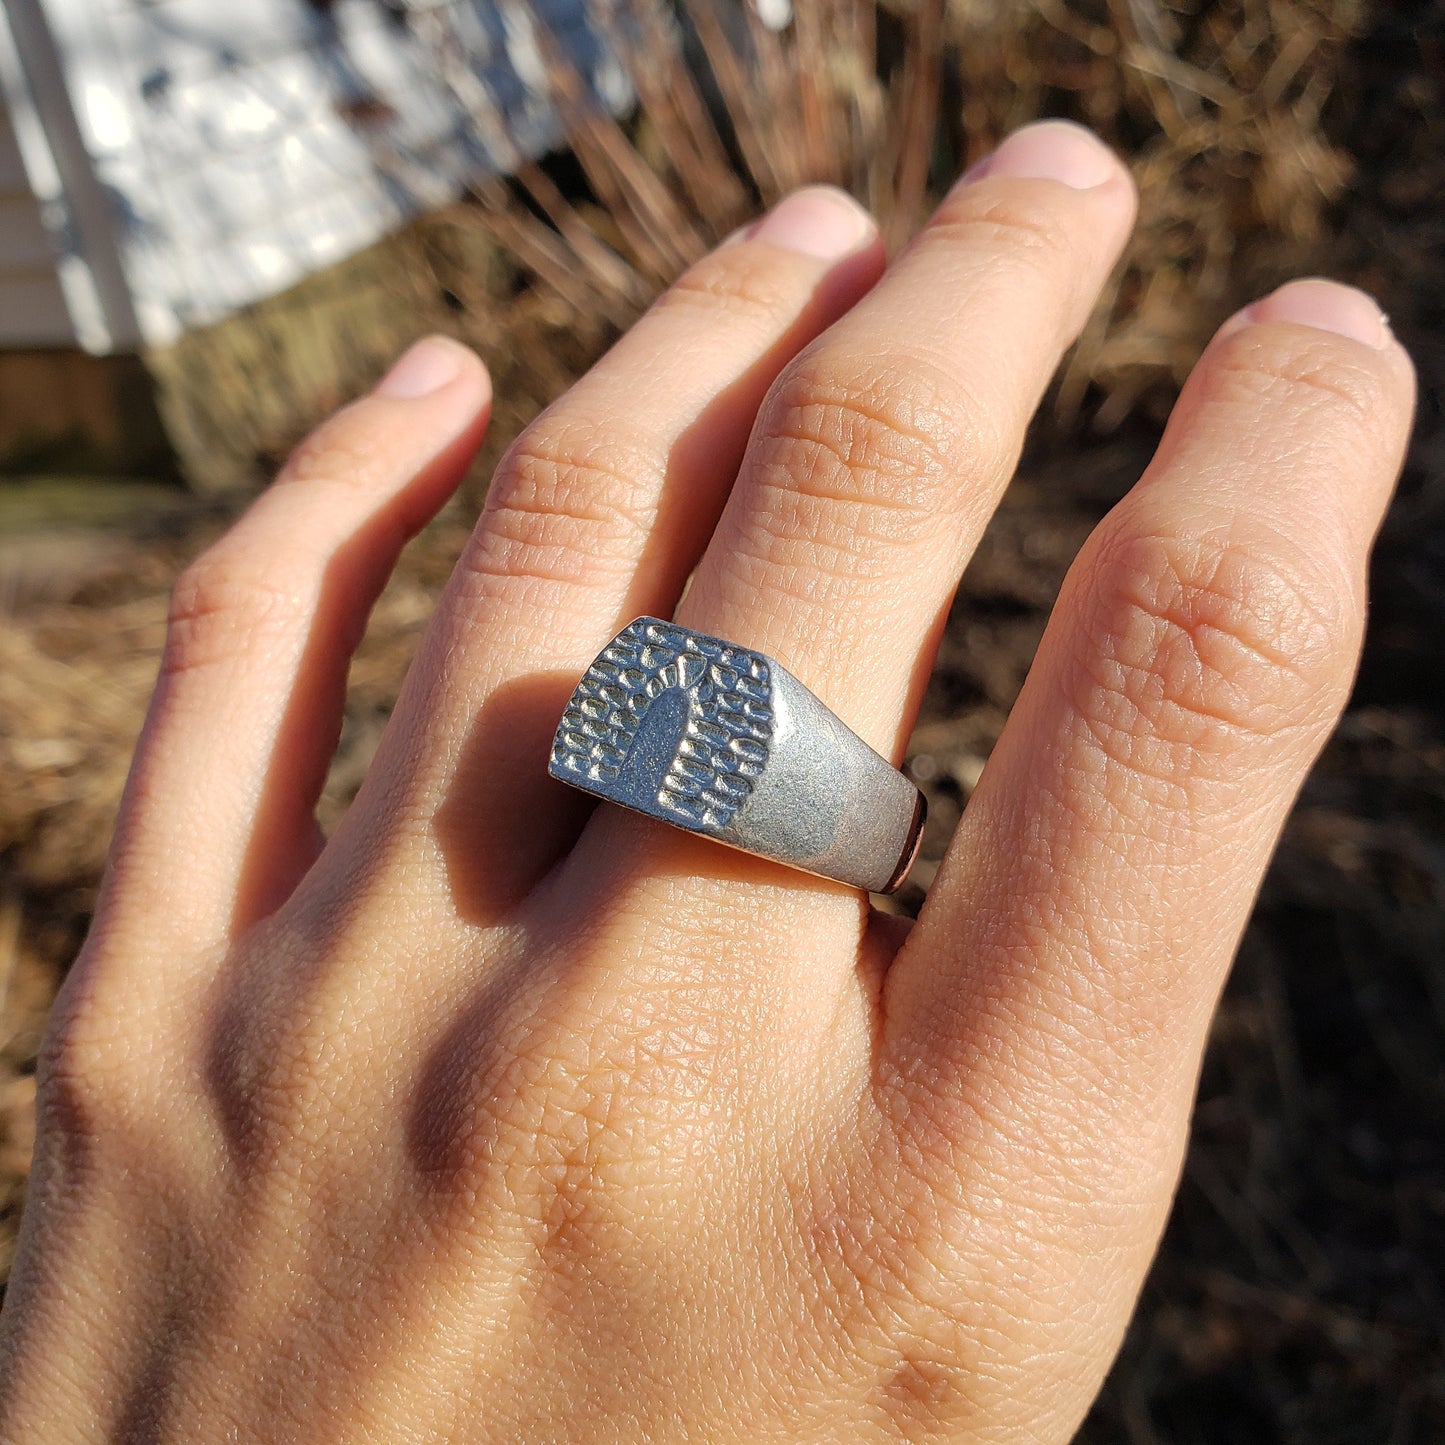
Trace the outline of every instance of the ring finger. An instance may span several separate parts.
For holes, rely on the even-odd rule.
[[[1131,181],[1116,157],[1082,127],[1046,121],[1015,133],[982,165],[964,177],[878,287],[787,366],[763,404],[740,476],[676,620],[775,657],[880,753],[895,754],[910,727],[944,615],[961,573],[1015,465],[1030,417],[1064,350],[1076,338],[1129,231],[1136,203]],[[593,822],[599,853],[616,857],[622,836],[644,851],[647,871],[715,876],[720,866],[668,831],[609,811]]]
[[[758,649],[781,661],[882,753],[895,752],[912,721],[912,699],[927,677],[932,639],[962,570],[1016,464],[1027,425],[1059,360],[1087,318],[1133,222],[1134,192],[1125,168],[1093,135],[1067,122],[1044,122],[1018,131],[955,188],[881,285],[788,367],[763,406],[743,473],[678,619]]]

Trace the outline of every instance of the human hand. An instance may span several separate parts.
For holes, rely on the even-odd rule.
[[[1229,322],[1195,368],[1153,464],[1076,560],[1024,691],[912,930],[855,893],[587,800],[546,777],[550,733],[577,677],[618,628],[641,612],[664,615],[775,656],[883,754],[900,755],[957,577],[1015,464],[1026,422],[1125,240],[1134,194],[1119,163],[1077,129],[1047,124],[1019,133],[959,187],[888,273],[872,224],[837,195],[805,191],[701,262],[509,452],[417,658],[368,779],[333,838],[323,843],[312,815],[340,720],[348,657],[402,543],[449,494],[480,439],[489,388],[479,363],[453,343],[429,341],[297,451],[278,482],[179,582],[162,675],[135,761],[92,934],[58,1001],[43,1061],[33,1187],[5,1317],[1,1440],[709,1441],[1066,1440],[1088,1406],[1118,1344],[1170,1202],[1208,1019],[1279,826],[1347,694],[1363,616],[1366,555],[1400,459],[1412,406],[1410,364],[1367,298],[1321,281],[1290,285]]]

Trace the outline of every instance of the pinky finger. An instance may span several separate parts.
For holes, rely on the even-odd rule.
[[[228,533],[190,566],[175,585],[161,672],[125,791],[98,917],[103,929],[153,931],[163,919],[168,952],[210,946],[276,908],[314,860],[321,841],[313,812],[339,732],[348,666],[365,621],[403,546],[453,492],[482,439],[490,398],[490,380],[474,353],[444,338],[429,338],[410,348],[371,394],[328,420],[297,449],[277,478]]]

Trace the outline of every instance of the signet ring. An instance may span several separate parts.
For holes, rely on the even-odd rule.
[[[566,704],[550,753],[550,775],[603,799],[743,851],[873,892],[890,893],[900,887],[917,854],[926,808],[924,797],[908,779],[861,739],[779,663],[751,649],[651,616],[630,622],[594,659]]]

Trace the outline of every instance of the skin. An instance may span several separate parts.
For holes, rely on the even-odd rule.
[[[638,613],[659,613],[772,654],[883,753],[901,753],[956,580],[1015,464],[1027,420],[1126,239],[1135,199],[1122,166],[1082,130],[1053,123],[1021,131],[962,183],[888,272],[872,223],[835,192],[804,191],[701,262],[507,454],[471,543],[441,598],[369,777],[337,833],[323,841],[312,812],[339,725],[348,656],[401,545],[450,494],[483,433],[489,390],[480,362],[452,342],[421,342],[373,393],[324,424],[241,521],[179,581],[161,678],[133,767],[93,933],[59,1000],[42,1062],[36,1168],[3,1326],[3,1441],[1040,1442],[1070,1437],[1114,1355],[1170,1204],[1208,1020],[1283,816],[1346,698],[1361,636],[1366,556],[1399,464],[1413,404],[1411,366],[1368,297],[1324,281],[1296,282],[1240,313],[1203,353],[1149,470],[1081,550],[1022,694],[915,926],[875,914],[863,896],[589,801],[545,776],[549,738],[569,690],[600,646]]]

